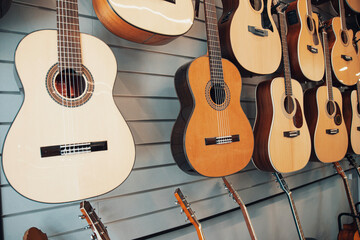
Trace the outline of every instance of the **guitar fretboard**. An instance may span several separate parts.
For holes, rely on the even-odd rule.
[[[80,41],[79,23],[78,12],[78,4],[77,0],[57,0],[57,19],[58,53],[58,60],[59,64],[60,72],[67,69],[72,69],[81,74],[81,65],[82,61]]]
[[[283,52],[284,70],[285,88],[285,92],[286,96],[292,96],[291,74],[289,55],[288,50],[286,34],[286,20],[285,13],[283,12],[279,12],[279,19],[281,38]]]
[[[324,53],[325,58],[326,76],[326,83],[328,91],[328,100],[333,101],[333,92],[332,77],[330,61],[330,56],[328,43],[328,39],[327,34],[325,30],[323,30],[322,35],[323,35]]]
[[[207,37],[207,41],[209,57],[210,65],[211,78],[212,84],[220,84],[220,86],[223,86],[224,82],[222,63],[221,50],[218,31],[218,27],[216,10],[215,1],[213,0],[204,0],[205,15],[206,29]]]
[[[344,0],[339,0],[339,9],[341,21],[341,25],[342,25],[341,29],[343,30],[347,30],[346,21],[345,8],[344,4]]]
[[[312,9],[311,0],[306,0],[307,8],[307,14],[310,16],[312,16]]]

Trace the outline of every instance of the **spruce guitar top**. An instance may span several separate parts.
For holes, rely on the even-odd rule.
[[[79,32],[78,8],[77,0],[57,0],[57,30],[45,30],[34,32],[26,36],[18,45],[15,55],[15,65],[24,88],[25,99],[22,106],[8,132],[3,149],[3,168],[8,181],[15,190],[26,197],[39,202],[55,203],[68,202],[96,196],[109,192],[119,186],[127,177],[130,173],[134,164],[135,152],[134,142],[129,128],[114,102],[112,91],[117,71],[116,59],[108,46],[100,40],[92,36]]]

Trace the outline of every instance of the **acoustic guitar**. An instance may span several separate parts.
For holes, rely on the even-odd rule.
[[[279,5],[278,11],[282,44],[284,64],[284,77],[278,77],[269,81],[261,82],[256,89],[256,105],[257,113],[254,128],[255,145],[253,157],[253,162],[257,168],[263,171],[274,172],[291,172],[296,171],[304,167],[309,161],[311,150],[311,141],[308,128],[303,111],[303,94],[301,85],[295,80],[291,78],[290,64],[289,60],[285,29],[286,25],[286,19],[283,10]]]
[[[271,14],[271,0],[222,0],[223,6],[223,14],[219,20],[219,30],[221,46],[223,53],[223,57],[230,60],[246,73],[265,74],[270,74],[276,71],[280,65],[281,57],[281,44],[278,31]]]
[[[252,130],[250,124],[243,111],[240,104],[241,86],[241,77],[236,67],[229,61],[221,58],[221,52],[218,33],[215,0],[204,0],[205,18],[208,46],[208,55],[200,57],[191,62],[184,65],[178,69],[175,75],[175,86],[181,105],[181,109],[172,131],[171,138],[171,148],[173,157],[180,168],[190,174],[198,174],[210,177],[220,177],[236,173],[245,167],[250,160],[253,150],[254,143]]]
[[[347,13],[351,13],[353,11],[359,13],[360,13],[360,2],[357,0],[345,0],[346,4],[344,5],[346,14]],[[339,12],[339,9],[338,0],[330,0],[332,4],[332,5],[337,12]]]
[[[101,221],[101,220],[96,213],[95,210],[88,201],[82,201],[80,204],[80,210],[82,214],[78,217],[81,219],[86,219],[87,222],[89,227],[93,231],[93,235],[91,235],[91,239],[96,240],[110,240],[107,229]]]
[[[23,237],[23,240],[48,240],[48,238],[46,234],[44,233],[39,229],[35,227],[32,227],[26,231]]]
[[[339,162],[333,162],[334,166],[338,174],[342,177],[347,196],[350,207],[351,213],[355,216],[354,218],[354,222],[351,224],[344,224],[342,229],[339,229],[338,240],[359,240],[360,238],[359,234],[360,230],[360,223],[359,216],[354,203],[347,178],[347,177],[342,168]]]
[[[353,31],[347,29],[345,15],[344,4],[344,0],[339,0],[340,13],[340,17],[335,17],[328,21],[332,27],[327,29],[329,36],[329,45],[331,53],[331,61],[333,73],[338,82],[338,83],[349,86],[356,84],[359,78],[360,72],[360,63],[353,44]]]
[[[318,16],[312,11],[311,0],[298,0],[291,3],[286,11],[288,27],[287,39],[292,72],[295,78],[302,80],[321,81],[324,75],[324,60],[323,49],[318,32],[319,22]]]
[[[112,90],[117,71],[116,59],[108,46],[100,40],[92,36],[79,32],[78,9],[78,0],[57,0],[57,30],[44,30],[31,33],[21,40],[16,50],[15,57],[16,68],[24,88],[25,99],[8,133],[4,144],[2,161],[5,174],[12,187],[22,195],[30,199],[41,202],[54,203],[69,202],[92,197],[109,192],[121,184],[131,172],[134,163],[135,153],[134,143],[130,130],[115,104],[112,94]],[[100,172],[102,177],[98,177]]]
[[[158,45],[165,44],[186,33],[191,27],[194,21],[194,12],[192,0],[110,0],[93,0],[93,5],[95,12],[99,19],[106,28],[114,34],[127,40],[139,43],[154,45]]]
[[[180,189],[181,188],[177,188],[174,193],[175,196],[177,200],[176,204],[178,204],[181,206],[182,210],[182,212],[184,212],[188,220],[192,223],[196,230],[199,240],[205,240],[204,235],[202,229],[202,227],[200,223],[197,219],[195,215],[195,212],[191,209],[190,205],[187,201],[182,192]]]
[[[313,158],[325,163],[335,162],[343,159],[347,151],[348,145],[348,139],[346,126],[344,122],[342,111],[342,96],[340,90],[332,86],[332,81],[330,57],[328,42],[328,37],[324,27],[322,31],[326,69],[326,82],[325,86],[320,86],[306,91],[304,96],[305,114],[309,129],[312,141],[312,150]]]
[[[238,193],[234,188],[230,182],[229,183],[225,177],[222,178],[222,179],[225,185],[225,189],[228,190],[229,194],[238,205],[239,205],[244,217],[250,236],[252,240],[257,240],[254,229],[250,220],[250,219],[246,206],[240,197]]]

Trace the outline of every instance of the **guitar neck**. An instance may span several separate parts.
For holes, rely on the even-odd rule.
[[[326,79],[326,83],[328,91],[328,99],[329,101],[333,101],[334,100],[333,96],[332,79],[331,66],[330,59],[330,55],[327,34],[324,28],[322,32],[323,38],[324,51],[325,61]]]
[[[283,52],[284,70],[285,88],[285,92],[286,96],[291,96],[292,94],[291,76],[290,63],[287,41],[286,32],[286,17],[284,12],[280,11],[278,14],[279,18],[279,20],[281,39]]]
[[[211,79],[212,84],[218,84],[222,85],[224,82],[222,63],[221,50],[218,29],[217,16],[216,11],[215,0],[204,0],[205,18],[206,30],[207,38],[207,42],[209,58]]]
[[[343,30],[347,30],[346,21],[345,8],[344,4],[344,0],[339,0],[339,13],[341,20],[341,25],[342,25],[341,29]]]
[[[246,206],[242,200],[237,192],[227,180],[224,176],[223,178],[222,178],[225,184],[225,185],[231,194],[232,194],[233,198],[240,207],[241,210],[245,220],[250,236],[252,240],[257,240],[254,229],[250,220],[250,219]]]
[[[288,193],[286,193],[290,206],[293,216],[297,230],[299,237],[300,240],[305,240],[305,236],[302,229],[300,221],[298,215],[293,198],[292,197],[292,193],[290,192]]]

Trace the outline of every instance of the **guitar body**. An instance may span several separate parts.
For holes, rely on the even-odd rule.
[[[237,172],[244,168],[250,160],[253,150],[254,143],[252,130],[250,124],[243,111],[240,104],[241,86],[242,86],[241,77],[236,67],[229,61],[222,59],[224,80],[228,88],[226,92],[225,101],[223,106],[228,105],[221,111],[217,111],[212,107],[214,103],[210,96],[210,76],[209,59],[207,56],[203,56],[179,68],[175,76],[175,86],[181,105],[181,109],[173,129],[171,137],[171,147],[172,153],[176,162],[182,170],[190,174],[198,174],[210,177],[216,177],[229,175]],[[239,141],[223,144],[217,144],[205,145],[206,138],[212,138],[220,136],[228,136],[230,135],[239,135]],[[226,120],[218,122],[219,118]],[[220,123],[220,130],[218,127]]]
[[[347,3],[345,5],[344,3],[345,9],[345,10],[347,14],[352,13],[352,11],[359,13],[360,13],[360,2],[357,0],[345,0],[343,1]],[[339,12],[339,0],[331,0],[332,5],[337,12]]]
[[[359,145],[360,139],[360,126],[360,113],[358,109],[358,104],[357,93],[356,89],[351,91],[345,91],[343,94],[344,103],[343,104],[343,108],[344,118],[346,125],[349,138],[349,149],[348,149],[350,153],[360,154],[360,143]]]
[[[256,90],[257,115],[254,127],[255,145],[253,160],[256,167],[263,171],[274,172],[274,171],[283,173],[296,171],[302,169],[306,165],[309,160],[311,151],[311,142],[308,127],[306,123],[303,111],[303,95],[301,85],[295,80],[291,80],[292,85],[293,97],[295,104],[294,111],[290,114],[287,113],[284,106],[285,96],[284,90],[285,88],[284,79],[280,77],[272,80],[263,82],[259,84]],[[296,137],[285,137],[284,134],[290,131],[300,131]]]
[[[352,224],[345,224],[343,225],[343,229],[341,230],[340,231],[338,235],[338,240],[360,240],[359,232],[356,229],[356,224],[354,223]]]
[[[165,44],[184,34],[190,29],[193,24],[194,18],[194,12],[193,5],[191,0],[178,0],[174,1],[170,0],[151,1],[145,0],[114,0],[110,1],[106,0],[93,0],[94,9],[99,19],[109,31],[118,36],[134,42],[153,45],[158,45]]]
[[[253,8],[249,0],[223,0],[222,2],[224,7],[223,14],[219,21],[219,29],[221,45],[224,58],[228,59],[245,71],[257,74],[270,74],[274,72],[278,69],[281,59],[281,44],[279,34],[277,28],[271,15],[271,0],[260,0],[262,6],[258,11]],[[263,17],[262,12],[269,13],[265,18],[270,27],[268,28],[264,28],[262,22]],[[261,31],[266,31],[267,36],[261,36]],[[253,32],[249,31],[249,27],[254,27]]]
[[[32,227],[26,231],[23,237],[23,240],[48,240],[48,239],[47,235],[37,228],[33,227]]]
[[[307,0],[298,0],[291,3],[286,11],[288,27],[287,41],[289,50],[289,55],[291,64],[292,74],[297,80],[304,80],[321,81],[324,75],[324,59],[323,48],[320,40],[318,31],[319,27],[319,23],[318,16],[313,12],[311,17],[307,15]],[[311,46],[312,51],[308,50]]]
[[[322,86],[306,91],[304,99],[305,110],[305,114],[309,129],[312,141],[312,152],[314,157],[320,161],[326,163],[336,162],[344,158],[348,147],[348,139],[347,132],[342,113],[342,97],[339,89],[333,87],[334,106],[328,102],[328,90],[326,86]],[[330,133],[329,130],[339,131],[335,134]],[[331,110],[327,110],[327,104],[331,105]]]
[[[357,75],[360,71],[360,63],[354,47],[352,43],[353,35],[353,31],[349,30],[341,31],[341,20],[338,16],[330,20],[331,26],[328,31],[329,37],[329,45],[331,53],[331,61],[333,73],[338,82],[344,85],[350,86],[356,84],[359,77]],[[344,42],[341,37],[342,33],[346,36],[347,41]],[[342,56],[347,56],[353,60],[347,61]]]
[[[65,106],[56,102],[49,87],[56,85],[50,77],[50,85],[46,85],[53,68],[58,63],[57,40],[57,30],[45,30],[35,32],[26,36],[18,45],[15,55],[15,65],[24,88],[25,98],[21,108],[7,135],[3,150],[3,168],[8,181],[15,190],[27,198],[37,201],[51,203],[69,202],[92,197],[109,192],[118,186],[127,178],[134,164],[135,149],[131,133],[125,121],[115,105],[112,95],[112,91],[117,69],[115,57],[109,47],[104,43],[96,38],[86,34],[81,34],[81,43],[83,71],[87,69],[90,74],[85,77],[87,81],[87,91],[94,85],[92,96],[78,105]],[[70,144],[93,143],[105,140],[107,148],[98,151],[92,147],[91,152],[86,152],[84,148],[72,146]],[[49,156],[49,152],[41,152],[44,147],[55,146],[59,147],[66,144],[65,155]]]

